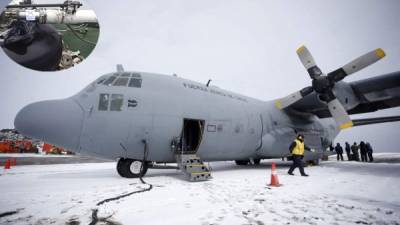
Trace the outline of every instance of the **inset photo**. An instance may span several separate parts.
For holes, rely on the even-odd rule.
[[[57,71],[67,69],[77,65],[86,59],[94,49],[98,41],[100,30],[99,24],[95,13],[84,1],[40,0],[13,0],[3,10],[0,15],[0,45],[3,50],[12,60],[21,65],[28,68],[39,71]]]

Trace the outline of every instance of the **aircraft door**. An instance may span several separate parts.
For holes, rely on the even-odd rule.
[[[139,159],[143,159],[144,147],[143,140],[146,140],[149,144],[150,148],[153,149],[154,148],[152,140],[153,124],[154,117],[152,113],[151,106],[151,102],[147,101],[141,97],[134,97],[132,96],[128,98],[128,108],[127,106],[128,118],[126,122],[130,126],[127,133],[128,137],[125,143],[126,151],[127,151],[126,156],[128,158]],[[150,149],[148,158],[154,153]]]
[[[95,104],[91,105],[87,112],[86,110],[80,145],[81,151],[108,158],[121,157],[124,153],[124,149],[119,145],[122,143],[128,138],[130,123],[125,120],[128,118],[124,101],[124,95],[115,93],[101,93],[96,95],[94,100]]]
[[[186,119],[185,120],[184,118],[182,131],[180,139],[181,151],[184,153],[196,153],[201,143],[203,138],[204,128],[204,124],[205,124],[204,120]]]

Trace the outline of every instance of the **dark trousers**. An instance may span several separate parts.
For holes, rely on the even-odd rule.
[[[346,151],[346,154],[349,161],[350,161],[351,157],[351,153]]]
[[[369,161],[372,162],[373,162],[373,159],[372,152],[368,152]]]
[[[343,160],[343,154],[341,153],[337,153],[337,160],[338,162],[340,158],[342,162]]]
[[[289,173],[293,173],[293,172],[297,166],[299,168],[301,175],[304,175],[305,174],[304,169],[303,161],[302,160],[303,156],[295,155],[292,156],[293,160],[293,163],[290,168],[288,172]]]
[[[367,162],[368,161],[367,158],[367,154],[366,153],[362,153],[361,156],[361,161],[363,162]]]

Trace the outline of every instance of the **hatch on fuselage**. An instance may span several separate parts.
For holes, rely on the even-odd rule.
[[[183,126],[180,141],[181,145],[182,153],[196,153],[201,143],[203,137],[204,127],[204,120],[188,119],[184,119],[183,124]]]

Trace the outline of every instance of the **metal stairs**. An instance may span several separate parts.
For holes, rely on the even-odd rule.
[[[209,167],[203,163],[203,161],[196,154],[192,153],[187,154],[189,153],[184,154],[180,153],[175,154],[175,155],[178,166],[182,172],[184,174],[185,174],[189,181],[193,182],[200,181],[205,181],[211,179],[211,173]]]

